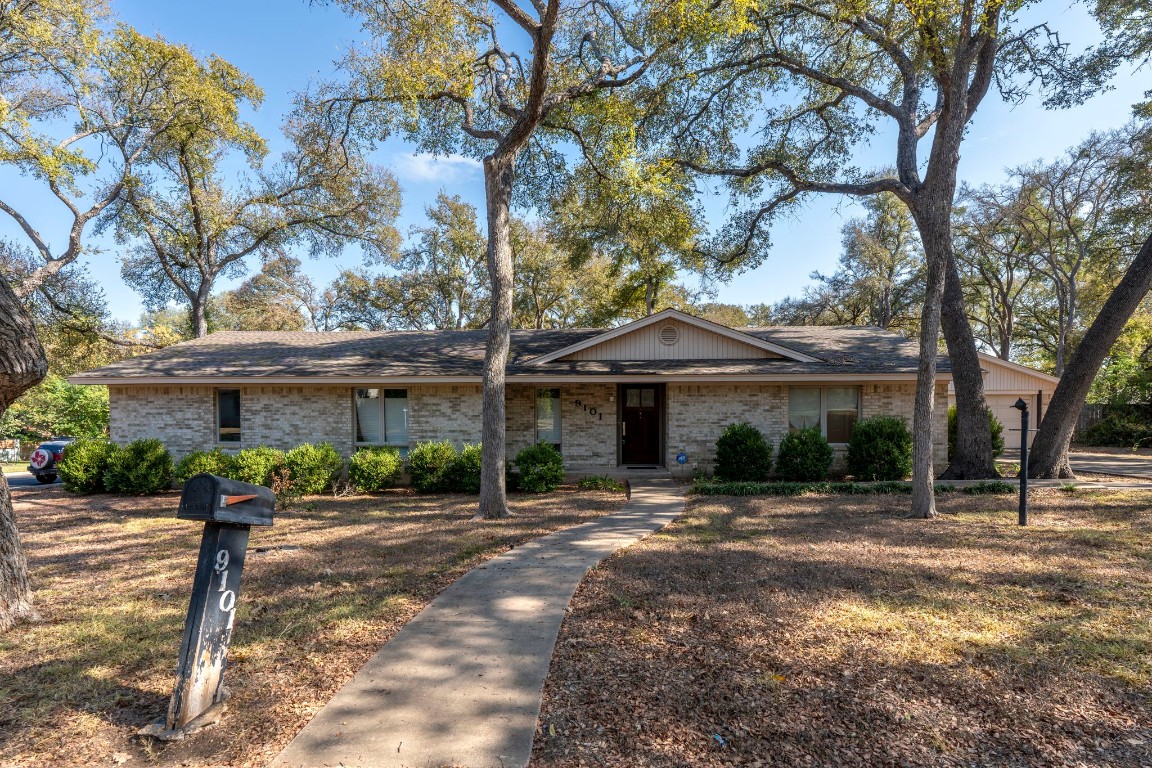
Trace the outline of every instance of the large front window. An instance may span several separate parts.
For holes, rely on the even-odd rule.
[[[371,389],[355,389],[356,443],[364,445],[390,445],[408,447],[408,408],[407,391],[403,389]]]
[[[859,417],[860,388],[853,387],[791,387],[789,395],[789,429],[793,431],[818,427],[830,443],[847,443]]]
[[[560,451],[561,445],[561,421],[560,388],[541,388],[536,390],[536,443],[543,442],[551,444]]]

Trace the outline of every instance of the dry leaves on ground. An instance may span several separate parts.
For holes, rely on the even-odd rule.
[[[375,497],[305,499],[301,510],[279,513],[272,529],[253,529],[239,602],[226,682],[233,695],[224,722],[181,742],[166,745],[132,738],[135,731],[167,711],[202,525],[174,519],[178,494],[147,498],[68,496],[56,487],[15,492],[15,508],[43,622],[16,628],[0,638],[0,766],[177,765],[264,765],[391,635],[458,576],[484,560],[529,539],[615,511],[624,504],[623,494],[566,490],[542,496],[512,495],[513,518],[474,523],[475,496],[421,496],[399,491]]]
[[[1146,493],[1064,493],[1053,490],[1034,494],[1030,529],[1017,528],[1014,497],[942,496],[939,520],[906,520],[906,499],[893,497],[711,498],[693,500],[682,520],[603,564],[580,587],[559,639],[546,689],[532,765],[546,766],[1152,766],[1152,496]]]

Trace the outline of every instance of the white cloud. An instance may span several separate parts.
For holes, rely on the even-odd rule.
[[[428,153],[418,153],[410,155],[396,156],[395,163],[397,174],[403,179],[416,182],[429,182],[452,183],[468,179],[482,172],[482,165],[480,161],[464,156],[455,154],[444,156],[439,156]]]

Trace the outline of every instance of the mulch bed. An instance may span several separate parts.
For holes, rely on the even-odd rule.
[[[306,498],[295,511],[278,513],[273,528],[252,530],[226,678],[232,697],[222,723],[180,742],[166,744],[135,738],[136,731],[167,711],[202,525],[174,519],[178,493],[144,499],[115,496],[73,497],[54,487],[15,492],[15,510],[28,558],[41,622],[17,627],[0,638],[0,767],[117,765],[264,766],[386,640],[463,572],[519,543],[620,509],[624,495],[564,488],[550,495],[511,495],[512,518],[493,522],[473,522],[475,496],[419,496],[402,490],[374,497]]]
[[[607,560],[582,584],[563,627],[546,686],[532,766],[1152,766],[1152,495],[1145,493],[1036,491],[1028,530],[1015,526],[1015,498],[950,495],[938,500],[943,516],[931,521],[906,519],[907,499],[890,497],[708,498],[692,500],[684,517],[663,532]]]

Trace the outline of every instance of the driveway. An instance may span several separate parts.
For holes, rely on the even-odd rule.
[[[1152,457],[1147,451],[1139,453],[1104,451],[1072,451],[1069,456],[1070,463],[1074,472],[1088,472],[1100,474],[1152,479]]]
[[[51,485],[46,485],[40,484],[32,474],[28,472],[12,472],[4,474],[10,487],[14,488],[29,487],[51,487]]]

